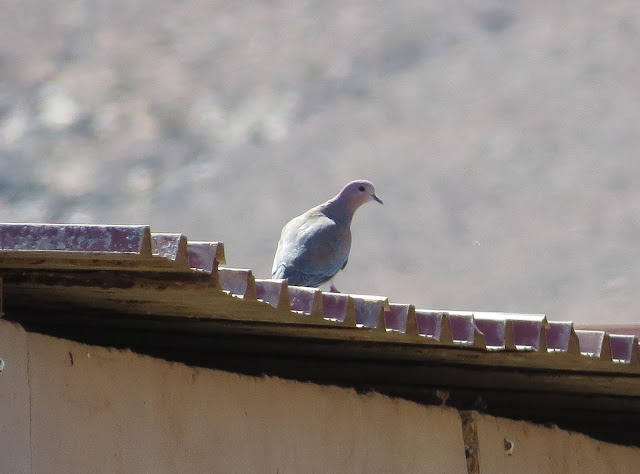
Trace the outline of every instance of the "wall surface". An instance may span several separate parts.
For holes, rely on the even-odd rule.
[[[547,427],[475,413],[473,417],[477,428],[480,471],[486,473],[511,472],[539,474],[548,473],[626,473],[638,472],[640,464],[640,449],[597,441],[582,434],[562,430],[557,427]]]
[[[7,368],[0,378],[0,397],[9,397],[21,411],[1,411],[2,438],[15,439],[16,448],[0,459],[0,472],[69,473],[110,472],[276,472],[466,472],[465,456],[458,411],[424,406],[375,394],[361,395],[352,390],[267,378],[255,378],[206,369],[193,368],[123,351],[106,349],[24,332],[19,326],[0,321],[0,332],[3,336],[0,356],[7,360]],[[27,374],[30,385],[30,398],[26,383]],[[21,384],[14,383],[21,376]]]
[[[4,365],[0,377],[0,442],[1,446],[0,455],[0,473],[17,473],[30,472],[30,403],[27,340],[27,334],[19,325],[5,322],[0,319],[0,365]]]
[[[0,356],[6,364],[0,376],[0,438],[3,447],[0,459],[0,472],[14,473],[279,472],[415,472],[466,473],[465,442],[471,444],[467,428],[471,426],[475,435],[472,472],[632,472],[640,462],[640,449],[623,447],[597,441],[579,434],[473,413],[465,417],[465,439],[460,415],[455,409],[425,406],[376,394],[358,394],[353,390],[271,378],[258,378],[187,366],[124,351],[86,345],[23,331],[21,326],[0,320]],[[513,452],[506,453],[505,440],[513,442]]]

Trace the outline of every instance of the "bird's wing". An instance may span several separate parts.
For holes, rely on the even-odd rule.
[[[319,212],[312,210],[291,220],[283,229],[272,268],[272,278],[286,278],[291,285],[308,286],[318,286],[332,278],[339,271],[344,267],[349,255],[351,240],[349,226],[339,224]]]

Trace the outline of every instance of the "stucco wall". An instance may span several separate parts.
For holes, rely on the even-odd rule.
[[[24,332],[16,325],[0,321],[0,334],[17,343],[0,347],[1,356],[7,360],[7,369],[0,380],[0,397],[9,396],[21,411],[14,414],[0,413],[3,437],[12,437],[14,430],[22,434],[16,449],[0,459],[0,472],[29,472],[29,463],[34,473],[141,472],[438,472],[466,473],[464,449],[458,411],[424,406],[375,394],[359,395],[352,390],[267,378],[257,378],[185,366],[127,352],[96,347]],[[10,377],[26,379],[27,372],[31,391],[15,388]],[[29,441],[29,406],[31,436]],[[28,348],[28,369],[25,360]]]
[[[0,379],[0,473],[19,473],[30,472],[30,408],[28,368],[27,335],[21,326],[0,320],[0,358],[5,364]]]
[[[489,473],[516,472],[520,474],[571,473],[629,473],[640,472],[640,449],[597,441],[582,434],[563,430],[556,427],[547,427],[475,413],[473,417],[477,427],[480,472]]]
[[[256,378],[207,369],[194,368],[128,352],[97,347],[25,332],[19,325],[0,320],[0,356],[6,363],[0,377],[0,415],[0,473],[32,473],[289,472],[412,472],[467,473],[460,413],[450,408],[428,407],[376,394],[361,395],[352,390],[270,378]],[[597,441],[580,434],[472,413],[466,419],[465,429],[472,423],[478,445],[471,449],[480,472],[633,472],[640,463],[640,449],[623,447]],[[505,452],[505,439],[514,443],[512,453]]]

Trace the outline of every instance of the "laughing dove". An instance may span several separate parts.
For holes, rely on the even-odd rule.
[[[365,180],[357,180],[349,183],[332,199],[311,209],[288,222],[283,228],[272,267],[272,279],[287,279],[289,284],[298,286],[317,287],[330,280],[347,265],[351,243],[350,225],[355,211],[362,205],[370,201],[383,202],[376,196],[373,184]],[[332,284],[331,291],[337,291]]]

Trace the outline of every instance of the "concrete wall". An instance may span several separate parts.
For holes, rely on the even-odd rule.
[[[562,430],[557,427],[547,427],[474,413],[473,418],[475,422],[478,436],[479,465],[481,472],[491,473],[516,472],[520,474],[569,473],[627,473],[640,472],[640,449],[628,447],[597,441],[582,434]]]
[[[459,413],[451,408],[428,407],[376,394],[360,395],[352,390],[270,378],[257,378],[186,366],[128,352],[97,347],[25,332],[20,326],[0,320],[0,356],[6,363],[0,378],[0,415],[0,473],[32,473],[289,472],[414,472],[467,473],[462,425]],[[472,413],[465,424],[474,426],[477,446],[472,450],[481,472],[631,472],[640,462],[640,450],[598,442],[581,435]],[[513,453],[505,454],[505,438],[514,442]]]
[[[352,390],[267,378],[257,378],[186,366],[122,351],[106,349],[24,332],[19,326],[0,321],[0,355],[6,362],[5,371],[0,376],[0,400],[12,407],[0,412],[3,439],[11,439],[11,450],[5,449],[0,461],[0,472],[68,473],[251,472],[466,472],[464,448],[458,413],[454,410],[428,407],[375,394],[359,395]]]
[[[18,473],[31,472],[30,424],[30,400],[27,340],[28,334],[18,325],[5,322],[0,319],[0,365],[4,365],[0,378],[0,473]]]

